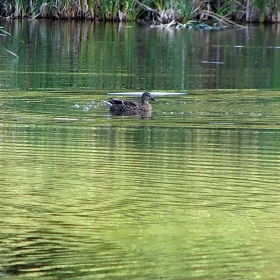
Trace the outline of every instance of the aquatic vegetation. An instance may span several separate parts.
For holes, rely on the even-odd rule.
[[[0,50],[1,52],[10,54],[18,58],[18,57],[15,53],[4,47],[0,45]],[[0,36],[6,37],[7,36],[11,36],[11,34],[4,29],[4,28],[0,26]]]
[[[190,20],[196,19],[200,22],[206,22],[210,25],[219,24],[225,20],[253,22],[280,22],[280,0],[242,0],[238,1],[232,0],[214,0],[210,1],[194,0],[95,0],[38,0],[34,1],[20,0],[2,0],[0,7],[0,17],[21,18],[27,17],[32,18],[72,19],[87,19],[109,21],[134,21],[138,19],[146,20],[150,20],[157,24],[167,24],[174,20],[183,24],[187,23]]]

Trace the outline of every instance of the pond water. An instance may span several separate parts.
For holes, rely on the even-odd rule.
[[[0,177],[1,195],[0,218],[0,278],[7,279],[278,279],[280,275],[279,265],[280,195],[279,189],[280,157],[280,84],[279,75],[280,45],[279,26],[250,26],[244,29],[217,32],[186,30],[160,29],[134,25],[95,24],[91,22],[7,21],[0,24],[24,43],[1,37],[1,44],[17,54],[19,59],[0,55]],[[154,102],[152,117],[143,119],[139,116],[111,116],[103,101],[111,97],[106,92],[130,92],[147,90],[157,92],[184,92],[189,94],[181,95],[157,96],[158,102]]]

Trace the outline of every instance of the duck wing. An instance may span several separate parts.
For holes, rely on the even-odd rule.
[[[113,105],[120,105],[125,106],[138,107],[139,105],[139,103],[137,102],[132,101],[128,100],[112,99],[109,100],[111,101],[107,101]]]
[[[110,99],[108,102],[112,104],[113,106],[113,104],[117,105],[120,104],[118,105],[123,105],[123,100],[115,99]]]
[[[134,107],[137,108],[138,108],[140,104],[138,102],[127,100],[123,100],[123,104],[126,106],[134,108]]]
[[[121,115],[125,114],[126,115],[137,114],[141,109],[141,104],[138,102],[129,100],[113,99],[108,100],[110,101],[105,101],[105,104],[110,108],[110,112],[116,115]]]

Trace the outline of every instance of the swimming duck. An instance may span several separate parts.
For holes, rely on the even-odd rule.
[[[105,101],[105,104],[110,108],[110,112],[117,115],[124,115],[122,114],[128,115],[137,114],[141,114],[152,111],[152,107],[148,102],[149,100],[158,101],[148,92],[144,92],[141,97],[141,103],[134,101],[130,100],[126,100],[110,99],[109,101]]]

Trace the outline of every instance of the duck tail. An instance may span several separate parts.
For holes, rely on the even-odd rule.
[[[110,108],[111,108],[113,104],[108,101],[103,101],[105,105],[109,107]]]

